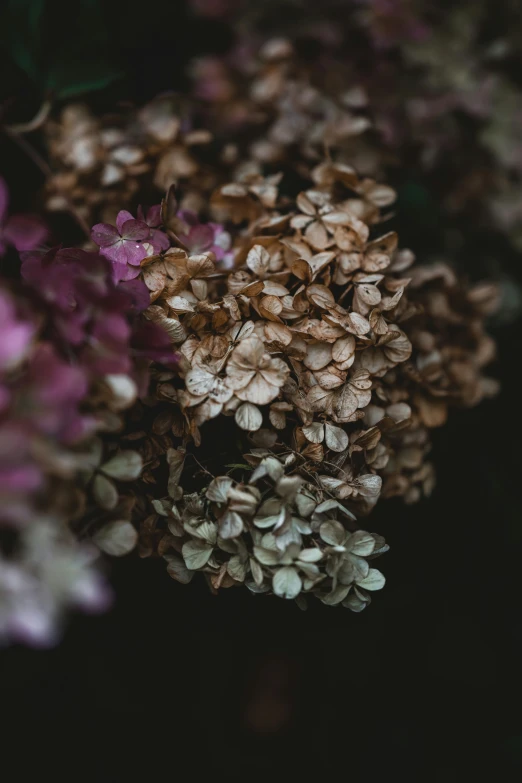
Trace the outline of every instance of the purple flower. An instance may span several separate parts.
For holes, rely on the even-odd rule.
[[[128,312],[143,312],[150,304],[150,293],[142,279],[133,279],[129,281],[122,281],[118,286],[118,291],[128,296]]]
[[[173,350],[171,341],[169,336],[163,328],[156,324],[145,320],[138,323],[135,328],[132,335],[132,345],[133,353],[136,358],[144,358],[148,360],[155,361],[175,367],[178,363],[179,357]]]
[[[169,247],[170,243],[166,234],[157,228],[161,222],[161,206],[150,207],[145,218],[141,206],[138,211],[138,219],[134,219],[129,211],[123,210],[119,212],[116,221],[116,229],[109,224],[101,223],[94,226],[91,232],[92,239],[100,248],[100,254],[110,260],[113,265],[113,277],[116,282],[131,280],[139,276],[139,268],[141,261],[149,255],[161,252]]]
[[[150,233],[148,241],[152,246],[155,254],[168,249],[170,245],[169,237],[158,228],[161,224],[161,205],[156,205],[149,208],[145,217],[143,215],[143,210],[141,206],[137,210],[138,219],[146,223],[150,229]]]
[[[118,314],[104,313],[92,326],[89,343],[81,355],[82,364],[88,368],[95,375],[102,375],[114,373],[120,373],[124,374],[130,372],[132,368],[129,352],[129,341],[131,333],[131,327],[123,315]]]
[[[0,372],[11,369],[19,364],[25,357],[29,348],[34,332],[34,326],[30,323],[21,321],[17,319],[13,303],[4,292],[0,291]]]
[[[148,242],[150,237],[150,228],[144,221],[134,219],[128,211],[123,210],[118,213],[116,221],[116,228],[108,224],[103,223],[97,224],[92,228],[91,236],[93,240],[100,248],[100,254],[113,262],[114,273],[117,280],[129,280],[138,277],[140,262],[149,255],[149,250],[144,243]]]
[[[28,367],[27,373],[23,379],[23,387],[17,396],[17,414],[30,420],[35,428],[44,434],[52,436],[61,442],[67,443],[76,441],[85,434],[86,422],[79,410],[79,405],[86,396],[88,385],[85,373],[80,367],[70,366],[58,357],[52,345],[44,342],[36,348]]]
[[[4,179],[0,176],[0,256],[4,255],[8,245],[12,245],[19,251],[31,250],[42,244],[48,236],[48,229],[38,216],[18,214],[7,217],[9,197],[7,185]]]
[[[190,210],[181,210],[177,213],[177,217],[185,223],[186,227],[185,232],[179,234],[179,237],[189,250],[190,253],[197,254],[212,252],[218,261],[223,260],[230,247],[231,242],[230,235],[225,231],[223,226],[219,224],[213,223],[204,224],[199,222],[197,214]]]

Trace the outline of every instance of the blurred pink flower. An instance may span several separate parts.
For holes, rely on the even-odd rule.
[[[0,175],[0,256],[4,255],[8,245],[14,246],[19,251],[31,250],[41,245],[48,236],[48,230],[42,219],[35,215],[17,214],[8,216],[9,191],[5,181]]]

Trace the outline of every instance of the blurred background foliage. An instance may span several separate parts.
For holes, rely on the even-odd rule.
[[[433,497],[409,508],[393,500],[380,504],[372,516],[373,528],[386,534],[393,548],[383,564],[389,587],[363,616],[353,616],[318,605],[305,614],[282,601],[256,598],[239,589],[212,598],[201,581],[188,589],[171,581],[161,565],[132,557],[113,566],[117,608],[105,618],[75,618],[62,647],[46,653],[14,648],[1,654],[2,707],[9,723],[9,735],[25,748],[16,761],[20,781],[38,759],[38,768],[61,781],[68,773],[63,748],[75,752],[84,778],[115,781],[142,772],[152,779],[187,769],[229,779],[275,778],[275,770],[342,776],[353,781],[389,780],[396,775],[403,781],[450,783],[486,779],[501,783],[518,783],[522,778],[522,720],[520,716],[522,629],[520,577],[522,550],[519,364],[522,326],[515,316],[520,304],[521,256],[506,240],[468,219],[464,233],[438,205],[429,178],[412,168],[400,173],[396,223],[403,246],[411,246],[419,256],[442,247],[441,235],[455,234],[455,256],[470,278],[490,273],[505,283],[504,309],[492,328],[499,345],[497,372],[504,389],[497,400],[461,414],[434,435],[438,485]],[[121,0],[82,0],[67,4],[50,0],[4,0],[0,14],[0,109],[3,123],[29,121],[48,96],[59,102],[82,96],[98,112],[129,102],[138,105],[165,90],[187,90],[186,63],[195,55],[228,51],[234,34],[224,20],[196,17],[182,0],[162,0],[134,7]],[[43,176],[4,133],[0,142],[0,171],[10,182],[15,209],[31,209]]]

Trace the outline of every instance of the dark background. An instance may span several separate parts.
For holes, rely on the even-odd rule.
[[[200,578],[187,588],[172,581],[161,563],[130,557],[110,565],[116,605],[106,617],[74,617],[60,647],[50,652],[13,648],[0,653],[0,709],[3,716],[2,754],[17,772],[5,780],[26,780],[36,774],[54,780],[122,781],[146,775],[149,780],[187,775],[232,780],[327,777],[356,781],[414,781],[418,783],[461,783],[483,779],[506,783],[522,781],[522,743],[521,684],[522,616],[520,580],[522,550],[519,362],[522,327],[517,321],[491,327],[498,342],[498,360],[493,370],[504,386],[498,399],[452,417],[445,428],[435,433],[433,457],[439,473],[433,497],[409,508],[393,500],[379,504],[368,526],[385,534],[392,548],[381,563],[389,584],[363,615],[315,604],[304,614],[294,604],[230,589],[213,598]],[[183,67],[189,57],[204,51],[225,51],[231,34],[222,24],[192,20],[179,0],[131,12],[124,3],[109,2],[103,12],[110,64],[124,76],[87,97],[101,111],[121,99],[142,103],[166,88],[184,89]],[[521,258],[504,241],[478,226],[470,226],[457,261],[470,278],[493,267],[522,284]],[[448,226],[406,195],[416,172],[403,172],[399,181],[401,242],[421,256],[435,247]],[[11,186],[15,210],[34,208],[42,177],[2,133],[0,140],[0,170]],[[31,117],[41,99],[41,87],[2,49],[0,98],[16,116]],[[98,51],[92,40],[75,28],[82,46]],[[57,33],[55,18],[46,34],[49,43]]]

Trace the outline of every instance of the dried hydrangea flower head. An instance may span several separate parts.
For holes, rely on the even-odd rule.
[[[151,521],[161,531],[157,549],[168,563],[168,572],[175,579],[185,584],[191,581],[195,571],[203,571],[213,591],[243,583],[254,593],[272,593],[286,599],[300,599],[300,604],[306,606],[305,595],[312,594],[328,605],[340,604],[355,611],[361,611],[371,600],[371,592],[381,589],[386,581],[381,572],[371,567],[369,561],[388,550],[382,537],[356,529],[354,516],[339,502],[328,497],[328,493],[313,482],[308,481],[296,470],[295,457],[279,458],[264,449],[256,449],[245,457],[251,464],[248,481],[235,481],[228,475],[215,477],[202,492],[181,495],[176,489],[177,500],[167,498],[154,503],[156,518]],[[183,456],[178,453],[169,455],[172,464],[178,469]]]
[[[411,251],[399,249],[397,234],[379,228],[394,192],[357,175],[353,169],[327,160],[313,167],[309,187],[295,196],[279,190],[278,177],[252,191],[242,183],[230,182],[216,189],[211,201],[215,214],[231,225],[231,268],[211,252],[194,254],[185,246],[180,215],[172,189],[162,203],[162,227],[172,246],[141,260],[140,268],[151,302],[144,315],[165,328],[180,354],[179,375],[157,372],[143,412],[150,422],[133,435],[144,460],[152,466],[143,479],[161,491],[160,466],[165,459],[169,465],[168,497],[152,497],[153,513],[142,517],[140,548],[144,556],[156,553],[168,557],[171,574],[186,582],[193,570],[205,570],[214,588],[245,581],[289,598],[303,591],[338,590],[332,564],[316,585],[302,565],[311,554],[308,528],[293,506],[298,486],[313,493],[317,503],[329,503],[353,521],[353,514],[367,514],[381,496],[401,495],[410,503],[433,489],[433,468],[426,460],[430,444],[429,429],[444,423],[447,407],[472,405],[495,391],[495,383],[483,377],[482,369],[493,357],[493,344],[484,332],[484,318],[494,305],[495,289],[484,285],[466,289],[446,265],[418,266]],[[207,460],[213,447],[210,422],[223,422],[225,435],[218,462],[235,468],[255,467],[251,478],[240,481],[210,470]],[[342,583],[341,600],[356,601],[343,589],[356,585],[359,609],[366,601],[363,571],[360,582]],[[337,532],[327,546],[346,547],[350,525],[341,536],[342,518],[328,518]],[[193,459],[206,463],[197,483],[183,469]],[[267,497],[256,490],[258,477],[276,481]],[[218,549],[244,559],[237,573]],[[256,564],[256,547],[280,552]],[[289,485],[289,506],[285,506],[283,487]],[[303,562],[297,545],[308,551]],[[261,541],[262,526],[271,529]]]
[[[121,210],[131,206],[131,201],[144,189],[157,188],[158,192],[163,192],[174,182],[186,182],[190,179],[192,186],[197,190],[200,167],[197,148],[208,145],[212,137],[207,130],[192,130],[186,107],[174,95],[162,95],[137,110],[111,114],[106,117],[95,117],[86,106],[74,103],[65,107],[59,118],[49,120],[45,127],[49,154],[55,175],[46,181],[47,197],[46,207],[52,211],[68,210],[68,203],[73,205],[77,213],[91,224],[99,221],[112,224]]]
[[[319,4],[304,0],[266,0],[262,4],[249,0],[238,0],[238,6],[221,6],[220,16],[234,31],[236,44],[228,54],[200,58],[192,67],[197,95],[209,104],[214,132],[228,123],[250,126],[251,155],[257,160],[272,161],[292,139],[300,144],[310,135],[310,129],[323,124],[324,116],[319,110],[316,123],[306,104],[328,96],[337,106],[358,113],[367,105],[379,138],[355,136],[349,155],[358,168],[377,177],[385,164],[410,169],[413,147],[418,151],[414,167],[429,189],[434,188],[430,172],[438,173],[436,202],[451,213],[480,215],[494,230],[506,233],[520,247],[520,180],[522,169],[520,88],[513,76],[513,65],[519,49],[520,7],[513,3],[503,16],[501,26],[490,25],[492,10],[490,0],[479,0],[475,3],[455,2],[448,7],[417,0],[361,0],[351,3],[329,0]],[[292,49],[305,53],[291,65],[288,56]],[[194,12],[203,14],[204,4],[194,3]],[[298,92],[288,89],[296,80],[301,83]]]

